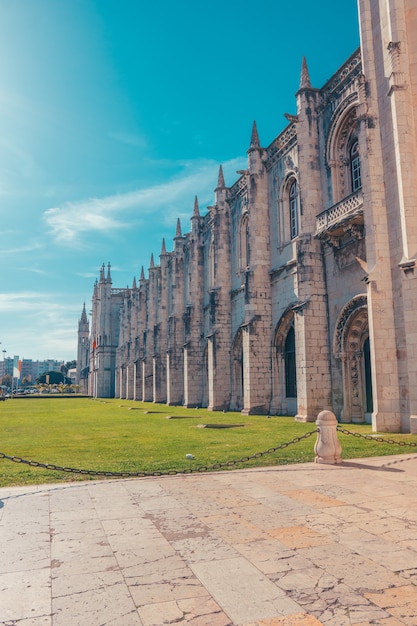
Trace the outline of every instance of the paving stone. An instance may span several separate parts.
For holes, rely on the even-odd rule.
[[[372,622],[366,621],[355,624],[355,626],[369,626],[373,624],[376,626],[403,626],[403,622],[400,621],[395,618],[391,617],[386,617],[388,618],[382,618]]]
[[[229,515],[213,516],[209,516],[202,518],[207,527],[211,528],[227,542],[231,544],[257,540],[265,539],[269,536],[265,532],[235,514],[227,514]]]
[[[197,517],[189,512],[185,511],[178,512],[176,508],[165,513],[153,514],[149,514],[149,518],[161,534],[169,541],[184,539],[188,538],[205,536],[209,532],[209,528]]]
[[[353,553],[347,548],[338,544],[328,544],[323,546],[300,549],[300,553],[315,564],[328,572],[353,589],[361,589],[369,591],[385,589],[392,586],[401,586],[405,581],[396,575],[369,559]]]
[[[368,533],[364,534],[360,532],[344,533],[340,538],[340,542],[348,546],[352,550],[357,553],[370,558],[375,562],[394,572],[397,572],[406,569],[417,568],[417,552],[410,549],[402,548],[392,542]]]
[[[233,545],[237,551],[255,565],[265,574],[272,574],[283,570],[287,571],[292,568],[297,568],[297,564],[292,561],[292,565],[288,564],[291,559],[300,558],[299,568],[304,568],[309,565],[309,562],[296,554],[296,552],[290,549],[278,540],[270,539],[266,539],[240,544]]]
[[[275,585],[244,558],[239,557],[227,560],[193,563],[192,568],[197,576],[216,601],[231,618],[234,623],[238,624],[250,619],[263,619],[293,613],[301,612],[299,605],[286,596],[285,592]]]
[[[151,574],[145,570],[142,574],[138,568],[136,575],[132,576],[130,571],[125,573],[125,581],[135,602],[136,606],[171,600],[175,600],[205,596],[207,592],[192,570],[183,564],[176,569],[166,569],[162,567],[157,572],[154,567]]]
[[[278,514],[276,510],[271,509],[270,507],[263,504],[258,503],[254,505],[240,507],[235,513],[239,517],[262,530],[266,531],[280,527],[295,525],[303,516],[289,515],[285,514],[282,512]]]
[[[37,569],[45,567],[49,567],[51,558],[50,553],[50,536],[49,532],[40,533],[36,532],[31,533],[27,527],[24,532],[19,528],[14,528],[12,532],[10,529],[1,535],[0,564],[0,571],[5,573],[17,571],[24,569]]]
[[[17,622],[26,618],[34,620],[40,619],[42,620],[51,615],[51,590],[50,571],[48,567],[41,569],[32,569],[28,571],[21,571],[9,573],[5,573],[0,576],[0,608],[1,606],[0,619],[4,622]]]
[[[195,599],[185,599],[177,602],[173,601],[142,606],[137,609],[142,620],[143,626],[161,626],[161,624],[167,624],[201,626],[234,626],[228,617],[213,600],[209,595]]]
[[[246,624],[243,626],[324,626],[317,619],[310,615],[302,614],[298,614],[296,615],[291,615],[269,619],[252,622],[250,624]]]
[[[417,619],[417,588],[413,585],[406,585],[406,586],[388,589],[383,590],[383,593],[371,593],[365,594],[373,603],[387,610],[387,612],[398,619],[404,624],[411,626],[415,626]]]
[[[304,526],[292,526],[294,527],[276,529],[268,531],[269,534],[276,538],[289,547],[296,549],[333,543],[332,542],[331,538],[324,535],[314,530],[309,529]]]
[[[142,626],[137,610],[119,572],[104,572],[99,575],[93,574],[78,576],[67,576],[64,581],[57,580],[53,582],[53,594],[52,605],[54,626],[80,626],[88,624],[88,626],[102,626],[103,624],[115,626]]]
[[[205,537],[195,537],[173,541],[172,545],[182,557],[190,563],[205,561],[227,559],[238,555],[236,550],[214,532],[209,532]]]
[[[322,508],[338,506],[342,506],[346,504],[344,501],[325,495],[319,493],[313,489],[307,490],[296,489],[298,490],[290,490],[285,492],[286,495],[299,501],[309,504],[318,508]]]

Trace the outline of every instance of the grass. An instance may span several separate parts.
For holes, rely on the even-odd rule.
[[[121,472],[157,472],[180,471],[232,461],[277,447],[314,430],[315,423],[296,423],[292,417],[243,416],[239,413],[216,413],[201,409],[193,409],[114,399],[106,401],[72,397],[68,398],[26,398],[9,400],[0,404],[0,453],[42,463],[98,471]],[[97,479],[97,477],[38,468],[0,458],[0,486],[6,486],[64,482],[76,480]],[[263,455],[243,463],[233,464],[229,468],[255,467],[314,461],[315,432],[312,436],[273,453]],[[338,433],[344,459],[414,452],[414,448],[366,440]],[[416,435],[383,435],[383,437],[401,442],[417,442]],[[348,430],[364,434],[372,434],[370,425],[344,425]],[[202,424],[228,425],[241,423],[245,426],[233,428],[198,428]],[[187,460],[186,454],[194,454],[195,460]]]

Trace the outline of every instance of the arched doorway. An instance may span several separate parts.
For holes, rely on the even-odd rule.
[[[244,405],[244,388],[243,345],[242,330],[239,330],[234,340],[232,351],[232,383],[231,406],[231,410],[238,411],[242,410]]]
[[[373,407],[369,331],[367,301],[366,295],[359,295],[349,302],[341,312],[336,328],[335,343],[335,349],[336,357],[341,360],[343,384],[343,406],[340,421],[358,423],[366,421],[370,423]]]
[[[285,364],[285,382],[287,403],[289,399],[297,399],[296,368],[295,336],[294,326],[292,324],[288,331],[284,346]]]
[[[283,415],[297,415],[297,387],[296,364],[296,343],[294,323],[294,314],[292,309],[289,309],[282,317],[277,327],[274,344],[275,357],[273,360],[274,373],[273,380],[273,396],[271,406],[271,412]]]

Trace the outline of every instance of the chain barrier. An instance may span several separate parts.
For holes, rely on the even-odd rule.
[[[371,435],[366,435],[355,432],[350,431],[345,429],[338,425],[336,429],[343,434],[352,436],[357,438],[361,438],[366,440],[373,441],[380,443],[393,444],[402,447],[417,447],[417,442],[410,442],[398,441],[391,439],[386,439],[382,437],[378,437]]]
[[[308,432],[301,436],[294,438],[290,441],[249,456],[244,456],[239,459],[231,460],[221,463],[215,463],[211,465],[194,468],[188,468],[180,470],[155,471],[151,472],[141,471],[136,472],[120,471],[122,472],[110,471],[88,470],[62,466],[25,459],[17,456],[10,456],[0,451],[0,458],[32,467],[83,475],[125,478],[132,477],[149,477],[196,473],[229,468],[238,464],[247,462],[276,452],[310,437],[319,431],[318,427],[312,431]]]

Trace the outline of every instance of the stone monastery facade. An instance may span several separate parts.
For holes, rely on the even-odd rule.
[[[203,216],[195,199],[189,232],[184,233],[178,220],[172,251],[168,252],[164,241],[157,263],[152,255],[149,269],[128,289],[113,288],[110,267],[102,267],[93,292],[91,329],[84,308],[79,327],[78,377],[92,397],[117,397],[253,414],[294,415],[297,420],[314,421],[321,410],[332,409],[341,422],[372,422],[374,430],[392,432],[417,431],[417,0],[359,0],[361,46],[322,88],[311,86],[307,65],[303,59],[296,115],[286,115],[288,123],[269,146],[263,147],[254,124],[248,152],[247,168],[228,186],[220,166],[213,204]]]

